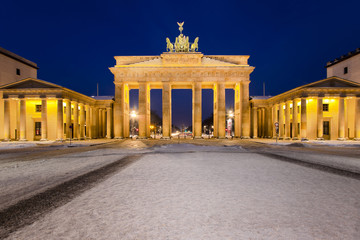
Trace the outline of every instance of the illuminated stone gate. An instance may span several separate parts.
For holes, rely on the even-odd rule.
[[[139,138],[145,138],[150,137],[150,89],[162,89],[163,127],[163,138],[171,138],[171,89],[192,89],[193,133],[194,138],[202,138],[202,89],[213,89],[214,137],[225,138],[225,89],[230,88],[235,90],[234,109],[235,137],[250,138],[250,121],[249,92],[250,74],[255,68],[248,65],[248,55],[204,55],[197,51],[199,37],[195,39],[194,43],[190,43],[188,38],[182,34],[183,23],[179,23],[180,34],[172,44],[167,37],[167,52],[157,56],[115,56],[116,66],[109,68],[114,75],[115,81],[114,126],[114,138],[125,138],[130,136],[129,121],[129,90],[134,89],[139,89]]]

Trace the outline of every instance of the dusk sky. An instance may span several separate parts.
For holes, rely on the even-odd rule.
[[[183,33],[192,41],[199,36],[199,51],[206,55],[250,55],[249,63],[256,68],[251,75],[250,95],[263,95],[263,81],[266,85],[266,95],[275,95],[304,84],[326,78],[325,63],[360,47],[360,20],[359,15],[360,1],[311,1],[307,0],[295,1],[243,1],[237,0],[207,1],[112,1],[108,0],[96,1],[23,1],[3,1],[0,10],[0,46],[38,64],[38,78],[47,81],[55,83],[90,96],[96,94],[96,84],[99,83],[100,95],[114,95],[113,74],[107,69],[115,64],[114,55],[159,55],[166,50],[166,36],[173,41],[179,34],[177,22],[185,21]],[[173,92],[173,124],[191,124],[191,90],[178,90]],[[212,110],[212,92],[208,90],[203,93],[203,118],[209,117]],[[161,116],[161,91],[152,91],[152,106]],[[232,91],[227,91],[227,107],[231,106],[233,96]],[[137,93],[133,91],[131,101],[132,107],[136,102]]]

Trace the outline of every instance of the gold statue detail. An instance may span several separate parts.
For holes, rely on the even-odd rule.
[[[177,22],[177,23],[179,26],[180,36],[182,33],[183,29],[182,25],[183,27],[184,22],[181,23]]]
[[[175,43],[171,43],[169,39],[170,38],[166,38],[167,48],[165,49],[169,52],[194,52],[198,51],[198,42],[199,38],[197,37],[194,42],[195,43],[191,43],[191,49],[190,46],[189,37],[182,34],[184,21],[181,23],[177,22],[177,23],[179,27],[180,35],[177,37],[176,38]]]
[[[198,45],[199,37],[196,37],[194,43],[191,44],[191,48],[190,51],[193,52],[198,51]]]
[[[174,45],[171,43],[169,38],[166,38],[167,45],[167,49],[166,50],[170,52],[173,52],[174,50]]]

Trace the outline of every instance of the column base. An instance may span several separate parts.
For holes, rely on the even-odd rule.
[[[202,139],[204,138],[200,136],[197,136],[193,137],[193,139]]]
[[[259,137],[254,136],[251,138],[256,139]]]
[[[347,139],[345,138],[338,138],[337,140],[341,141],[345,141]]]
[[[12,140],[10,139],[4,139],[3,142],[10,142]]]
[[[65,141],[63,140],[65,139],[56,139],[56,141],[61,142]]]
[[[40,139],[40,141],[49,141],[46,139]],[[19,140],[22,141],[24,140]],[[25,139],[25,141],[26,141],[26,140]]]
[[[305,138],[301,138],[301,141],[309,141],[309,139]]]
[[[241,139],[250,139],[250,137],[248,136],[241,136]]]
[[[224,136],[219,137],[221,136],[217,137],[219,139],[226,139],[226,137]]]
[[[86,138],[85,137],[81,137],[80,140],[85,140]]]
[[[299,138],[295,137],[293,138],[291,139],[293,140],[299,140]]]
[[[80,139],[78,138],[73,138],[72,140],[76,141]]]
[[[355,138],[352,140],[356,141],[360,141],[360,138]]]
[[[90,140],[92,138],[88,137],[85,137],[86,140]]]
[[[282,137],[278,137],[278,140],[284,140],[284,138]]]
[[[172,138],[168,137],[162,137],[159,139],[164,140],[170,140]]]
[[[315,139],[319,141],[325,140],[323,139],[325,138],[320,137]]]
[[[137,137],[137,139],[148,139],[148,137]]]
[[[285,137],[284,140],[291,140],[291,138],[289,137]]]
[[[116,137],[113,139],[123,139],[123,137]]]

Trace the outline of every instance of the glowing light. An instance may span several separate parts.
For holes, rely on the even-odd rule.
[[[301,104],[301,102],[299,102],[298,101],[297,106],[300,106]]]
[[[329,103],[329,99],[324,99],[323,102],[325,103]]]
[[[285,109],[285,105],[283,105],[283,109]]]
[[[290,108],[294,107],[293,106],[292,102],[291,104],[290,102]]]
[[[133,110],[130,114],[131,119],[132,118],[136,118],[137,117],[137,113],[134,111]]]
[[[66,106],[66,103],[64,102],[63,101],[63,106],[67,107]]]
[[[331,99],[331,102],[335,102],[335,99]]]

